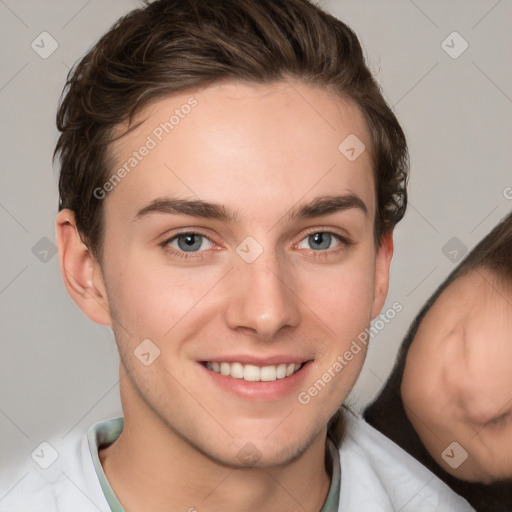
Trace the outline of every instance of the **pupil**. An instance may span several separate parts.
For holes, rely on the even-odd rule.
[[[322,249],[328,249],[330,245],[331,241],[331,235],[328,233],[316,233],[312,235],[310,235],[310,245],[313,245],[317,247],[313,247],[311,248]]]
[[[186,235],[181,236],[178,240],[178,244],[181,250],[188,251],[186,252],[194,251],[199,249],[201,245],[201,237],[194,234]]]

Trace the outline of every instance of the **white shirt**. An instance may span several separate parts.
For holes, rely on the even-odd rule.
[[[328,502],[333,504],[332,495],[340,487],[338,512],[469,512],[474,511],[463,498],[457,495],[432,473],[398,446],[360,418],[347,415],[346,433],[341,447],[338,452],[342,478],[340,483],[338,460],[333,461],[333,478]],[[17,472],[19,479],[15,485],[5,489],[5,484],[0,483],[0,512],[119,512],[123,511],[102,470],[98,455],[98,447],[114,441],[122,429],[123,421],[121,417],[94,424],[86,433],[69,435],[64,441],[52,440],[33,455],[34,460]],[[33,461],[45,466],[54,459],[57,452],[59,456],[45,470]],[[326,504],[323,510],[333,510]]]
[[[340,449],[341,481],[339,512],[465,512],[474,510],[465,499],[458,495],[429,470],[392,441],[360,418],[354,419],[347,414],[347,427],[346,434]]]

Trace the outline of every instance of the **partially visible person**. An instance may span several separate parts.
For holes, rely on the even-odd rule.
[[[366,409],[364,416],[367,421],[419,460],[459,494],[463,496],[480,512],[512,511],[512,213],[506,217],[479,243],[439,287],[414,320],[402,344],[393,372],[376,400]]]

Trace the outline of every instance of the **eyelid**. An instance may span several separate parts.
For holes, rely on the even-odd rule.
[[[170,238],[166,243],[168,245],[175,242],[181,237],[193,235],[192,236],[200,237],[202,240],[202,242],[206,242],[214,246],[216,245],[210,238],[203,235],[199,233],[182,233]],[[196,251],[189,251],[193,253],[203,252],[206,250],[213,248],[211,247],[206,248],[208,249],[203,249]],[[189,252],[187,251],[183,251],[179,247],[175,247],[171,246],[172,248],[181,252]]]
[[[302,234],[300,240],[293,245],[295,246],[309,236],[318,233],[324,233],[329,234],[333,236],[342,244],[346,246],[354,245],[354,242],[348,234],[342,234],[337,231],[331,227],[313,227]],[[322,252],[328,252],[326,251],[319,251]]]
[[[180,255],[180,257],[196,257],[210,250],[218,250],[223,248],[213,240],[211,236],[205,234],[201,228],[186,227],[181,229],[170,236],[165,237],[163,241],[158,244],[164,249]],[[320,251],[310,250],[319,256],[323,253],[328,254],[334,253],[338,250],[347,248],[353,245],[354,241],[346,234],[341,234],[332,227],[322,227],[316,226],[308,229],[300,234],[301,238],[291,246],[295,248],[298,244],[311,235],[319,233],[331,234],[340,244],[332,248]],[[195,235],[203,237],[211,243],[214,247],[197,251],[182,251],[181,249],[170,246],[170,243],[174,241],[180,236]],[[301,248],[298,250],[309,250]]]
[[[505,423],[510,415],[510,411],[508,411],[488,421],[485,425],[488,426],[501,426],[502,423]]]
[[[207,239],[215,245],[218,245],[212,238],[211,236],[202,232],[201,228],[184,228],[179,231],[175,232],[171,235],[164,238],[160,245],[164,245],[177,238],[180,236],[189,235],[197,235]]]
[[[475,419],[471,422],[481,430],[487,427],[496,427],[506,423],[511,415],[512,411],[508,411],[497,416],[489,420],[479,419]]]
[[[200,257],[204,253],[211,250],[219,250],[220,246],[208,235],[202,233],[200,229],[191,228],[186,228],[167,237],[157,244],[164,250],[179,256],[181,258],[194,258]],[[184,251],[176,247],[170,246],[171,242],[175,241],[178,237],[186,235],[196,235],[205,239],[211,243],[213,247],[196,251]]]
[[[311,234],[320,233],[328,233],[339,236],[339,237],[348,239],[349,237],[348,233],[344,229],[340,228],[336,228],[332,226],[323,226],[314,226],[305,230],[303,237],[307,236]]]
[[[352,239],[347,233],[343,234],[340,233],[331,227],[325,227],[319,226],[307,229],[301,233],[299,242],[310,235],[318,233],[327,233],[335,236],[342,241],[353,243]],[[194,234],[202,236],[206,238],[216,245],[220,245],[214,241],[210,235],[205,233],[202,228],[188,227],[181,228],[176,232],[169,236],[166,236],[163,242],[167,242],[181,235]]]

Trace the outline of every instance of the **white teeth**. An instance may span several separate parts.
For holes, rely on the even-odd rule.
[[[243,367],[243,376],[244,380],[249,381],[259,381],[261,377],[261,371],[259,367],[252,365],[248,364]],[[232,366],[232,373],[233,371],[233,366],[240,363],[236,363],[235,362]]]
[[[232,377],[240,379],[244,378],[244,366],[240,363],[236,363],[236,362],[231,364],[231,377]]]
[[[287,369],[287,365],[284,363],[281,364],[277,366],[276,377],[277,379],[281,379],[286,377]]]
[[[261,368],[261,381],[272,381],[276,380],[277,373],[277,369],[276,366],[266,366]]]
[[[210,370],[223,375],[252,382],[263,381],[273,381],[277,379],[282,379],[291,375],[301,368],[302,364],[292,363],[282,363],[278,365],[271,365],[260,367],[255,365],[249,364],[244,365],[238,362],[229,363],[227,362],[210,362],[208,361],[205,366]]]

